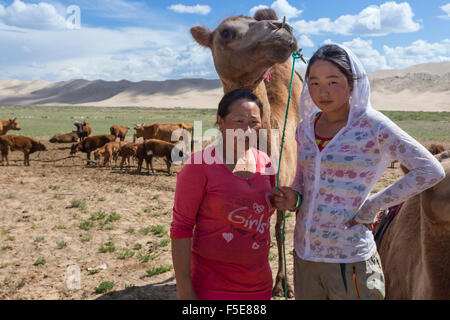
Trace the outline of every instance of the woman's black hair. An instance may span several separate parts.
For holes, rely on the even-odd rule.
[[[318,60],[323,60],[327,61],[331,63],[335,66],[344,74],[347,79],[350,86],[353,87],[353,81],[358,78],[353,74],[349,58],[345,50],[338,46],[334,44],[329,44],[321,47],[316,51],[309,61],[306,71],[305,76],[307,82],[311,65]]]
[[[260,110],[260,115],[262,119],[263,113],[263,107],[262,103],[258,97],[250,91],[245,89],[236,89],[231,91],[224,95],[219,103],[218,109],[217,113],[222,119],[226,117],[229,113],[230,106],[236,101],[242,99],[248,100],[253,102],[257,104]]]

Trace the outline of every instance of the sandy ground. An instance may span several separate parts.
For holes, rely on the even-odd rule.
[[[49,151],[31,155],[31,167],[23,167],[23,153],[15,152],[10,155],[11,167],[0,167],[0,299],[177,299],[173,269],[150,277],[146,271],[154,267],[171,266],[170,242],[167,245],[168,233],[162,235],[152,232],[151,226],[163,226],[165,231],[169,231],[177,173],[182,165],[173,165],[173,176],[167,176],[165,164],[161,159],[154,160],[155,175],[136,174],[134,166],[130,171],[93,166],[85,167],[85,154],[77,154],[83,158],[68,159],[55,162],[41,162],[68,157],[69,153],[68,145],[47,144]],[[295,218],[291,216],[287,218],[286,237],[287,269],[292,284],[292,241]],[[379,190],[397,180],[402,175],[397,165],[395,169],[388,169],[375,188]],[[275,221],[273,216],[272,229],[271,267],[275,278],[277,267],[276,246],[273,228]],[[96,294],[95,289],[103,281],[114,281],[112,292]],[[80,289],[68,290],[78,285],[72,274],[68,273],[69,267],[80,270]],[[114,252],[99,253],[99,248],[108,242],[113,242],[116,248]],[[107,216],[98,220],[92,220],[92,213],[103,211]],[[75,199],[85,202],[85,209],[72,206]],[[113,212],[120,216],[119,220],[104,223]],[[106,264],[106,269],[95,273],[88,270]],[[119,260],[119,254],[129,252],[129,257]],[[45,264],[34,265],[39,258],[45,258]],[[92,222],[88,231],[79,227],[83,222],[85,226]],[[141,261],[148,254],[148,262]]]

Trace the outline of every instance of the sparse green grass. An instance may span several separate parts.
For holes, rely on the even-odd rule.
[[[160,196],[161,195],[155,195],[150,199],[153,200],[158,200]]]
[[[108,217],[105,222],[105,223],[114,222],[120,219],[122,217],[115,212],[112,212]]]
[[[3,263],[0,265],[0,269],[3,269],[7,267],[9,265],[7,263]]]
[[[143,235],[148,235],[149,231],[150,233],[150,228],[148,227],[144,227],[146,228],[142,228],[139,230],[139,234],[140,233]]]
[[[138,258],[141,263],[146,263],[150,260],[154,260],[158,257],[156,255],[146,254],[145,254],[141,252],[138,253]]]
[[[64,195],[60,194],[56,194],[52,197],[55,199],[59,200],[63,200],[65,198]]]
[[[15,237],[10,235],[7,237],[7,241],[14,241],[15,239]]]
[[[95,289],[95,293],[99,294],[101,293],[105,293],[112,290],[113,289],[115,285],[114,282],[111,282],[107,281],[99,284]]]
[[[101,253],[114,252],[116,249],[114,242],[110,241],[107,242],[99,248],[99,252]]]
[[[100,197],[100,199],[99,197],[97,201],[102,202],[106,200],[104,197]]]
[[[47,211],[50,211],[54,209],[55,208],[51,205],[48,205],[47,207]]]
[[[20,289],[25,286],[26,282],[25,283],[25,279],[21,279],[23,280],[19,281],[16,287],[16,289]]]
[[[44,243],[47,241],[45,241],[45,237],[41,236],[40,237],[36,237],[34,240],[34,243],[42,243],[40,242]]]
[[[136,246],[133,247],[133,250],[140,250],[142,247],[142,245],[138,243],[134,245]]]
[[[277,254],[270,252],[269,255],[269,260],[270,262],[275,260],[277,258]]]
[[[150,230],[152,233],[159,237],[161,237],[167,234],[167,231],[164,226],[160,225],[155,225],[157,226],[152,226]]]
[[[61,224],[59,225],[58,225],[57,229],[62,230],[62,229],[66,229],[66,226]]]
[[[39,258],[35,261],[33,265],[36,266],[41,265],[45,265],[46,263],[46,262],[45,258],[41,257]]]
[[[103,270],[100,268],[98,269],[94,269],[88,270],[89,275],[92,275],[100,272]]]
[[[91,241],[93,237],[91,234],[85,234],[87,235],[83,235],[81,238],[81,240],[83,243]]]
[[[118,259],[122,260],[133,257],[135,253],[132,251],[130,251],[127,247],[126,249],[117,255]]]
[[[6,197],[8,199],[13,199],[16,197],[14,195],[10,193],[11,194],[7,194]]]
[[[117,193],[125,193],[126,191],[124,189],[120,188],[116,188],[115,191]]]
[[[60,249],[66,248],[68,244],[66,243],[68,242],[62,241],[58,243],[57,244],[57,248]]]
[[[60,186],[56,185],[49,185],[49,187],[48,188],[52,190],[56,190],[60,189]]]
[[[1,235],[4,235],[9,234],[10,231],[6,229],[1,229]]]
[[[85,221],[81,223],[80,222],[79,227],[80,229],[88,231],[89,230],[94,227],[94,223],[91,221]]]
[[[95,221],[96,220],[100,220],[105,218],[107,214],[103,211],[98,211],[96,212],[95,212],[91,214],[91,218],[90,219]]]
[[[70,204],[71,204],[71,208],[78,208],[84,211],[85,210],[87,209],[86,203],[84,201],[80,200],[72,200]]]
[[[171,265],[164,265],[166,266],[152,267],[146,270],[148,278],[149,277],[150,277],[164,273],[169,271],[173,269],[173,266]]]
[[[170,239],[168,238],[164,239],[163,239],[159,242],[158,246],[161,247],[165,247],[170,243]]]
[[[132,227],[129,227],[127,230],[128,233],[134,233],[135,231],[136,230]]]

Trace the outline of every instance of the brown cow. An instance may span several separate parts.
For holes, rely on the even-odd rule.
[[[178,122],[174,123],[163,124],[157,123],[150,125],[145,125],[137,126],[134,128],[136,132],[133,136],[133,141],[134,143],[138,137],[143,137],[144,141],[148,139],[157,139],[165,141],[170,143],[174,143],[176,141],[172,141],[172,135],[176,130],[181,129],[187,130],[189,132],[191,141],[191,151],[193,147],[193,127],[190,123],[182,122]],[[183,141],[183,135],[178,139]]]
[[[90,124],[85,121],[81,122],[75,122],[74,125],[75,125],[77,129],[76,131],[80,141],[82,141],[91,134],[92,130],[92,128]]]
[[[99,148],[94,151],[94,160],[98,161],[102,155],[104,159],[103,164],[104,166],[108,164],[110,167],[113,159],[117,162],[117,154],[121,147],[126,144],[126,142],[120,141],[113,141],[115,142],[110,142],[106,143],[103,147]]]
[[[28,137],[15,135],[2,135],[0,138],[0,148],[2,157],[1,160],[2,166],[5,159],[6,161],[6,165],[9,166],[8,153],[11,151],[16,151],[16,150],[24,152],[24,165],[29,166],[30,164],[29,159],[29,155],[37,151],[47,151],[46,147],[40,142],[34,140]]]
[[[136,152],[140,144],[141,146],[142,144],[128,143],[126,145],[122,146],[118,152],[118,156],[121,156],[121,161],[120,168],[122,171],[124,163],[127,162],[129,167],[130,165],[130,160],[131,158],[136,156]]]
[[[21,130],[21,129],[15,118],[14,119],[4,120],[0,120],[0,135],[4,135],[5,134],[10,130]]]
[[[89,165],[90,159],[90,154],[95,150],[102,147],[103,146],[107,143],[109,142],[113,142],[115,140],[115,136],[111,135],[96,135],[98,136],[93,136],[85,138],[83,141],[77,143],[72,145],[70,155],[74,154],[78,151],[82,152],[87,153],[87,162]]]
[[[127,133],[129,129],[129,127],[118,125],[112,125],[110,128],[110,132],[112,136],[113,134],[116,138],[119,137],[120,139],[120,141],[124,141]]]
[[[142,167],[142,163],[145,158],[146,162],[146,166],[149,173],[149,162],[153,174],[154,172],[152,162],[153,157],[163,157],[167,165],[168,175],[172,175],[170,170],[172,161],[172,151],[175,146],[174,144],[164,141],[156,139],[149,139],[142,144],[138,146],[136,154],[138,158],[138,167],[137,171],[140,172]],[[183,157],[182,151],[178,149],[179,156]]]
[[[77,131],[73,131],[69,133],[64,133],[56,134],[48,141],[51,143],[66,143],[77,142],[78,140],[78,136]]]

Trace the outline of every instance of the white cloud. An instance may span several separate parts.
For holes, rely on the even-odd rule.
[[[190,36],[188,29],[172,31],[137,28],[108,29],[84,27],[78,30],[36,30],[13,28],[0,24],[0,46],[3,56],[8,58],[0,60],[0,70],[2,70],[2,79],[36,80],[61,81],[76,78],[114,80],[126,79],[132,81],[178,79],[183,74],[207,78],[218,78],[216,73],[210,51],[197,45]],[[10,30],[15,32],[4,32]]]
[[[450,61],[450,39],[445,39],[439,42],[434,43],[430,43],[424,40],[417,40],[408,46],[402,47],[391,47],[384,45],[382,53],[375,49],[371,40],[364,40],[360,38],[356,38],[350,41],[341,43],[353,51],[363,64],[367,72],[370,72],[385,69],[402,69],[412,65],[425,63]],[[330,39],[326,39],[323,44],[336,43]]]
[[[29,4],[25,3],[20,0],[15,0],[13,3],[6,7],[5,7],[0,4],[0,22],[10,26],[33,29],[66,29],[68,26],[64,14],[58,11],[54,5],[45,2],[41,2],[36,4]]]
[[[359,38],[356,38],[351,41],[342,43],[354,52],[356,56],[360,59],[365,68],[367,72],[378,70],[387,69],[389,68],[385,57],[383,56],[375,49],[371,46],[373,45],[371,40],[363,40]]]
[[[300,10],[290,5],[287,0],[277,0],[272,3],[271,8],[276,12],[278,17],[281,20],[285,15],[288,20],[290,20],[289,19],[298,17],[302,12],[302,10]],[[259,5],[250,9],[249,14],[250,16],[254,16],[255,12],[259,10],[260,9],[264,9],[269,8],[268,6],[264,5]]]
[[[356,15],[342,15],[333,21],[329,18],[323,18],[313,21],[300,20],[292,23],[292,25],[298,34],[313,34],[317,35],[327,33],[346,35],[355,35],[378,36],[386,35],[392,33],[398,33],[413,32],[417,31],[421,28],[420,24],[413,20],[414,14],[410,6],[407,2],[400,3],[392,2],[387,2],[379,6],[373,5],[366,8]]]
[[[298,43],[299,47],[314,47],[314,43],[313,42],[309,37],[305,35],[301,35],[299,39],[298,38]]]
[[[181,4],[177,4],[175,5],[171,5],[171,6],[167,8],[178,13],[186,13],[197,14],[206,15],[210,13],[211,9],[211,7],[207,5],[200,5],[198,4],[194,6],[188,6]]]
[[[295,18],[299,16],[302,12],[302,10],[298,10],[298,9],[290,5],[287,0],[276,0],[271,6],[272,10],[273,8],[281,20],[284,15],[288,19]]]
[[[445,39],[439,42],[430,43],[425,40],[418,40],[414,42],[409,46],[405,47],[395,47],[383,46],[386,58],[388,61],[390,66],[394,68],[404,68],[411,65],[425,63],[450,61],[450,39]]]
[[[445,13],[447,15],[442,16],[438,16],[441,17],[439,18],[450,19],[450,3],[447,3],[447,4],[440,7]]]

